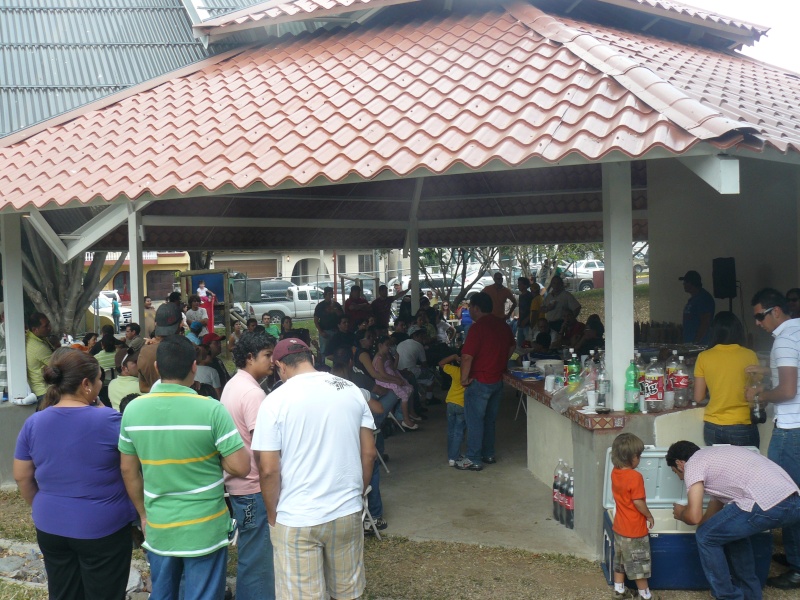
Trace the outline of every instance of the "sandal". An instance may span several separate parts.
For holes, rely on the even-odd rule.
[[[404,422],[400,423],[404,429],[414,431],[419,429],[419,425],[415,423],[411,425],[409,425]]]
[[[423,419],[421,417],[417,416],[411,416],[409,417],[412,421],[417,422],[421,422]]]

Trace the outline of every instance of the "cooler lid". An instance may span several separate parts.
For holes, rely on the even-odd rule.
[[[685,485],[666,463],[665,457],[668,449],[646,446],[637,469],[643,475],[645,487],[647,504],[649,509],[671,509],[674,503],[687,504],[687,499]],[[606,453],[605,468],[605,476],[603,486],[603,505],[606,510],[615,507],[610,477],[613,466],[611,459],[611,448],[608,448]]]

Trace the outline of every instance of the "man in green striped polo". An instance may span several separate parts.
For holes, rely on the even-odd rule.
[[[215,400],[200,396],[190,388],[197,368],[194,345],[183,336],[167,336],[158,345],[155,365],[161,379],[150,392],[131,402],[124,413],[119,442],[122,473],[128,493],[139,514],[145,536],[144,547],[149,553],[153,598],[177,599],[182,576],[184,576],[184,600],[209,600],[223,598],[228,544],[233,525],[224,498],[223,470],[239,478],[248,474],[250,467],[249,457],[237,429],[225,408]]]

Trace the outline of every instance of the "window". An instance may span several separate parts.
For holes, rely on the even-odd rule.
[[[358,257],[358,267],[359,273],[370,273],[374,271],[374,256],[371,254],[359,254]]]
[[[337,255],[337,264],[338,272],[341,273],[345,273],[347,272],[346,265],[346,256],[344,255]]]
[[[308,293],[305,291],[298,291],[298,300],[302,300],[307,301],[308,299]]]

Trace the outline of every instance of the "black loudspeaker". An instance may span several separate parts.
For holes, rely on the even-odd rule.
[[[720,299],[733,298],[737,297],[737,293],[735,263],[734,257],[727,257],[725,258],[717,258],[713,259],[712,269],[713,287],[714,297]]]

